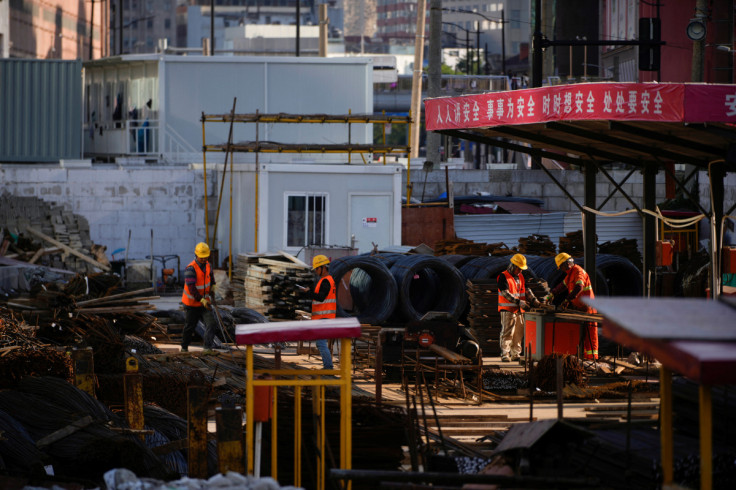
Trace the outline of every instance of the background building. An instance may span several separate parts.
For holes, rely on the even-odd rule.
[[[56,59],[79,59],[86,60],[101,57],[104,35],[102,29],[107,13],[104,2],[82,2],[70,0],[19,0],[15,1],[3,0],[0,5],[0,16],[0,57]]]

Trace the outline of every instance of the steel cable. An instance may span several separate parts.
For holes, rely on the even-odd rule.
[[[400,301],[397,310],[397,314],[407,321],[419,320],[429,311],[447,312],[453,319],[457,320],[464,310],[467,303],[467,297],[464,278],[458,269],[438,257],[417,254],[407,255],[397,260],[390,269],[396,281],[398,288]]]
[[[342,257],[331,262],[329,268],[330,274],[334,279],[339,291],[345,289],[339,286],[343,282],[343,278],[350,270],[349,289],[353,304],[349,309],[340,304],[340,294],[338,294],[337,313],[339,317],[356,316],[361,323],[378,324],[385,322],[394,312],[398,299],[398,291],[395,279],[382,259],[369,255],[363,255]]]

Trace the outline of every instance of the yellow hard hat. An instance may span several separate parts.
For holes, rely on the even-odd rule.
[[[522,270],[526,270],[528,268],[527,263],[527,261],[524,255],[520,254],[515,254],[510,260],[511,264],[515,265],[517,267]]]
[[[568,261],[568,260],[572,258],[569,254],[563,252],[563,253],[558,254],[555,258],[555,262],[558,268],[564,263]]]
[[[210,248],[206,243],[202,242],[201,242],[196,245],[195,250],[195,255],[198,257],[202,258],[206,258],[210,256]]]
[[[314,255],[312,262],[313,266],[312,269],[316,269],[319,267],[324,266],[329,264],[330,262],[329,258],[324,255],[316,255],[315,257]]]

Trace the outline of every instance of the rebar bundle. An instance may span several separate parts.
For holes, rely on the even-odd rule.
[[[562,358],[563,384],[573,384],[582,387],[586,386],[585,372],[576,356],[566,355],[554,353],[543,357],[540,360],[535,366],[533,370],[533,378],[536,386],[541,390],[551,392],[557,390],[557,358]]]

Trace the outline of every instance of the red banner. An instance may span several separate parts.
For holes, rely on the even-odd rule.
[[[425,117],[427,130],[458,129],[507,125],[538,123],[554,121],[603,120],[681,122],[736,122],[736,86],[726,85],[699,85],[644,83],[591,83],[556,86],[425,100]]]

